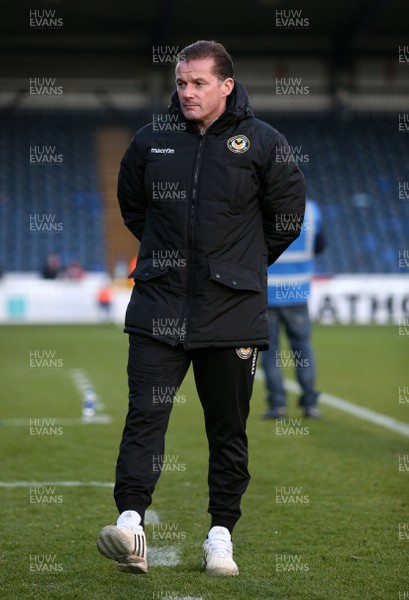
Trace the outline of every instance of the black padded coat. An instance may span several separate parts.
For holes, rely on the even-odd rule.
[[[118,199],[125,224],[141,243],[136,268],[130,275],[135,281],[125,320],[125,331],[153,337],[171,345],[182,343],[186,349],[213,347],[268,347],[268,330],[266,312],[267,265],[275,261],[299,234],[305,207],[304,177],[291,157],[291,151],[285,138],[271,126],[255,117],[243,86],[236,81],[225,111],[202,135],[195,124],[184,119],[175,91],[167,116],[142,128],[136,133],[121,162],[118,184]]]

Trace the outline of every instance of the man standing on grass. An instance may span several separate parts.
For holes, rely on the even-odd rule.
[[[240,503],[249,481],[246,427],[258,350],[268,348],[268,325],[266,315],[267,269],[299,234],[305,207],[304,178],[294,162],[276,160],[276,156],[288,155],[289,147],[284,137],[268,124],[255,118],[244,87],[234,79],[232,59],[222,45],[213,41],[198,41],[181,50],[176,68],[176,89],[169,108],[169,127],[156,131],[151,123],[138,131],[122,159],[118,187],[119,202],[125,224],[141,243],[136,269],[130,274],[135,284],[126,315],[125,330],[129,335],[128,381],[129,385],[129,408],[118,457],[114,495],[120,515],[115,526],[107,526],[100,533],[97,545],[102,556],[116,561],[120,570],[135,573],[145,573],[147,569],[144,517],[163,465],[164,439],[172,406],[167,402],[157,402],[157,389],[166,390],[173,398],[192,362],[197,391],[203,408],[209,448],[209,468],[208,472],[210,528],[203,547],[206,572],[210,575],[238,575],[238,568],[233,559],[231,533],[241,514]],[[290,219],[298,226],[285,230],[277,225]]]
[[[318,403],[319,392],[315,388],[316,377],[315,356],[311,341],[312,325],[309,313],[308,302],[313,275],[314,257],[324,250],[326,241],[323,230],[321,212],[317,203],[308,197],[306,204],[305,214],[301,234],[268,270],[268,315],[270,348],[262,354],[262,363],[266,381],[268,410],[263,414],[263,419],[281,419],[287,416],[287,399],[283,380],[280,355],[280,324],[284,327],[291,350],[293,364],[302,393],[298,402],[306,418],[321,418]]]

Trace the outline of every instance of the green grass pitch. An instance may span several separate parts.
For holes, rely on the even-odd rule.
[[[322,421],[302,421],[295,394],[289,395],[289,417],[294,430],[281,435],[274,422],[259,419],[265,408],[263,380],[256,379],[248,428],[252,480],[242,502],[242,516],[233,535],[235,558],[241,571],[238,578],[208,578],[201,569],[201,548],[210,521],[207,512],[207,448],[201,410],[190,371],[179,391],[180,402],[174,406],[166,442],[166,453],[181,468],[162,473],[151,508],[159,515],[162,524],[145,527],[152,556],[179,556],[177,566],[151,566],[147,576],[135,576],[118,572],[114,564],[98,555],[95,542],[100,529],[117,518],[111,487],[69,486],[31,492],[29,487],[4,487],[5,482],[112,482],[127,405],[126,371],[127,337],[117,326],[6,326],[1,330],[1,401],[0,428],[1,475],[0,598],[14,600],[36,598],[96,600],[199,598],[206,600],[397,600],[409,597],[408,559],[409,555],[409,471],[409,438],[324,405]],[[317,361],[319,389],[409,424],[408,336],[399,335],[397,326],[315,326],[313,338]],[[101,412],[111,417],[111,423],[79,425],[75,420],[81,417],[81,396],[71,377],[73,369],[81,369],[94,385],[104,407]],[[61,426],[32,432],[28,420],[51,419],[48,424],[64,419]],[[51,362],[38,367],[32,359],[45,354]],[[291,368],[286,377],[295,378]]]

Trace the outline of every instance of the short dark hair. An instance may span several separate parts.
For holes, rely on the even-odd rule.
[[[179,62],[188,62],[192,60],[199,60],[207,58],[214,58],[214,75],[220,79],[223,80],[234,77],[234,68],[232,59],[230,55],[222,44],[212,40],[199,40],[182,49],[179,54],[178,58]]]

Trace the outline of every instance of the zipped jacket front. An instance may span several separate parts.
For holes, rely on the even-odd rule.
[[[266,316],[267,265],[273,263],[298,235],[301,229],[305,205],[304,178],[291,156],[291,151],[285,138],[270,125],[256,118],[248,103],[246,91],[240,83],[236,82],[225,111],[202,135],[195,124],[184,119],[175,92],[167,116],[159,129],[153,122],[138,131],[122,159],[118,182],[118,197],[125,224],[141,243],[136,268],[130,275],[135,281],[125,320],[125,331],[154,337],[171,345],[183,344],[185,348],[257,346],[263,348],[268,347],[268,330]]]

